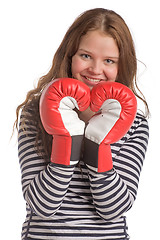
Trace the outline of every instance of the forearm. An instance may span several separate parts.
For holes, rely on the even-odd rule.
[[[63,167],[50,164],[49,164],[46,169],[42,171],[37,175],[35,177],[28,185],[25,189],[24,194],[25,199],[31,208],[35,211],[37,215],[39,215],[43,217],[49,217],[54,214],[59,208],[67,191],[72,175],[74,167]]]
[[[96,173],[90,170],[89,170],[89,176],[92,195],[94,204],[99,215],[109,221],[119,217],[125,213],[132,205],[135,199],[137,194],[140,175],[142,168],[145,155],[147,149],[149,133],[148,124],[144,118],[139,115],[137,115],[134,123],[127,134],[118,142],[112,145],[112,150],[113,164],[114,168],[112,170],[105,173]]]
[[[96,173],[91,170],[89,170],[89,177],[93,202],[95,206],[97,213],[103,218],[108,221],[110,221],[120,217],[122,215],[131,207],[134,201],[134,198],[132,194],[127,187],[127,186],[115,170],[114,169],[110,171],[105,173]]]

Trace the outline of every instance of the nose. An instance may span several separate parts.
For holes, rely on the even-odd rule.
[[[98,75],[102,74],[103,70],[103,66],[101,62],[99,61],[94,61],[90,63],[89,70],[92,74]]]

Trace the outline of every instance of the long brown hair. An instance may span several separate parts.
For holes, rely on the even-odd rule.
[[[61,43],[54,56],[53,60],[52,65],[48,73],[40,78],[36,88],[28,92],[25,101],[17,107],[16,112],[17,120],[16,118],[15,125],[18,129],[18,123],[19,113],[21,109],[31,109],[32,116],[26,115],[27,120],[32,120],[37,128],[37,146],[40,139],[43,146],[47,157],[48,158],[50,154],[50,148],[52,140],[52,137],[47,134],[42,126],[39,114],[39,100],[43,89],[51,80],[55,78],[68,77],[72,77],[71,69],[72,57],[74,56],[78,49],[81,37],[85,35],[88,31],[99,30],[110,36],[116,41],[119,51],[119,68],[117,77],[116,81],[121,83],[129,87],[134,93],[137,97],[143,101],[146,107],[147,111],[146,110],[148,116],[149,111],[147,103],[143,95],[139,89],[137,85],[136,77],[137,71],[137,61],[136,56],[135,49],[132,37],[128,27],[122,17],[113,11],[101,8],[97,8],[86,11],[77,18],[70,27],[66,33]]]

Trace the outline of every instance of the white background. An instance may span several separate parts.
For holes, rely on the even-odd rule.
[[[129,232],[131,236],[131,240],[143,240],[160,239],[159,229],[160,201],[159,185],[160,179],[159,175],[160,167],[159,151],[160,147],[159,140],[160,133],[159,126],[159,110],[160,106],[159,93],[160,81],[159,77],[160,65],[160,15],[159,2],[156,0],[149,1],[143,0],[136,0],[132,1],[126,0],[84,0],[79,1],[45,0],[19,0],[10,1],[6,0],[0,2],[0,91],[0,110],[1,114],[0,121],[0,182],[0,214],[1,238],[16,240],[20,239],[21,229],[22,224],[25,218],[25,203],[22,196],[21,187],[20,171],[17,154],[17,150],[16,133],[11,142],[12,126],[16,116],[15,112],[17,105],[23,101],[28,91],[33,88],[39,78],[48,71],[51,64],[53,56],[63,37],[67,29],[78,15],[85,10],[96,7],[102,7],[114,10],[124,18],[132,32],[136,47],[138,59],[145,63],[148,68],[139,63],[139,86],[144,93],[148,101],[151,113],[151,117],[149,121],[150,131],[150,138],[149,145],[140,180],[139,189],[137,199],[133,207],[127,214],[128,218]]]

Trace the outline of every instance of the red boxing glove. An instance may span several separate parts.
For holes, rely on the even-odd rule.
[[[51,157],[51,162],[58,164],[67,165],[75,165],[80,158],[81,151],[81,147],[84,133],[85,123],[78,118],[78,114],[73,110],[76,107],[78,110],[83,111],[89,107],[90,101],[90,91],[88,87],[84,83],[74,79],[68,78],[62,78],[51,81],[49,85],[45,88],[40,99],[40,115],[43,126],[47,133],[53,136],[52,150]]]
[[[116,82],[103,82],[98,84],[92,89],[91,94],[91,103],[90,107],[93,112],[97,113],[90,119],[85,131],[85,140],[84,157],[84,161],[87,165],[92,167],[97,172],[105,172],[110,170],[113,168],[112,157],[111,151],[110,144],[114,143],[121,139],[127,132],[131,126],[134,120],[137,110],[137,103],[136,98],[132,91],[126,86]]]

